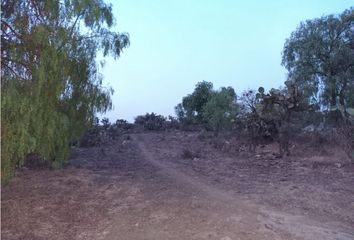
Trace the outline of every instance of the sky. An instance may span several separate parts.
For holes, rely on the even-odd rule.
[[[104,115],[113,122],[117,119],[125,119],[132,122],[137,115],[153,112],[164,115],[175,115],[174,108],[187,94],[192,93],[197,82],[205,80],[213,83],[215,89],[225,86],[232,86],[238,94],[247,89],[257,89],[260,85],[267,89],[282,86],[287,76],[285,68],[281,66],[281,54],[285,41],[297,27],[301,21],[320,17],[325,15],[339,13],[354,5],[354,0],[243,0],[121,0],[105,1],[113,4],[113,13],[116,19],[115,31],[129,33],[131,44],[116,61],[111,58],[105,58],[105,66],[101,71],[104,77],[103,85],[113,88],[115,92],[112,98],[113,110]]]

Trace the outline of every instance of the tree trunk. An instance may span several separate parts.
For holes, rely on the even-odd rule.
[[[341,108],[342,106],[345,113],[346,111],[345,100],[345,96],[344,96],[347,85],[347,82],[344,82],[339,92],[339,103],[341,106]]]

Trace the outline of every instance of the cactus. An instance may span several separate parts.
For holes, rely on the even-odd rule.
[[[305,109],[303,104],[301,102],[301,97],[295,84],[290,80],[285,83],[287,88],[286,90],[272,89],[266,94],[264,87],[259,87],[258,91],[255,95],[257,103],[247,115],[246,120],[246,127],[251,144],[249,149],[253,152],[260,139],[265,138],[270,138],[277,141],[279,144],[279,153],[281,156],[284,154],[290,155],[289,147],[290,129],[291,126],[290,119],[292,112],[297,111],[301,111]]]

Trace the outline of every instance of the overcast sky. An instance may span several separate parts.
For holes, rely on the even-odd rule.
[[[115,29],[121,32],[128,32],[130,36],[131,46],[123,52],[122,56],[116,61],[106,57],[106,64],[102,71],[104,78],[104,85],[112,87],[115,91],[112,97],[114,109],[105,115],[112,121],[123,118],[133,122],[135,116],[149,112],[153,112],[165,115],[174,115],[174,106],[181,102],[182,97],[192,92],[196,83],[203,80],[213,82],[215,89],[225,86],[232,86],[238,94],[249,88],[257,88],[262,85],[267,89],[281,86],[286,79],[286,71],[281,65],[281,54],[285,41],[296,28],[301,21],[314,18],[333,13],[339,13],[354,5],[354,0],[246,0],[242,1],[230,0],[111,0],[113,11],[117,21]]]

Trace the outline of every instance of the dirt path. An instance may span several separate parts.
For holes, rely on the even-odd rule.
[[[143,136],[135,136],[133,138],[142,154],[144,159],[149,162],[156,167],[160,169],[164,176],[174,179],[179,186],[183,186],[185,188],[191,188],[195,191],[200,192],[198,193],[202,195],[206,195],[210,199],[214,201],[219,201],[225,203],[229,203],[232,201],[234,205],[237,204],[243,204],[239,201],[234,202],[235,198],[231,196],[226,192],[211,186],[203,182],[196,176],[192,177],[173,168],[173,166],[169,166],[168,164],[158,161],[154,155],[148,150],[146,141]]]
[[[234,198],[225,192],[207,185],[199,180],[178,171],[156,160],[154,156],[147,148],[145,140],[143,136],[139,135],[132,138],[141,153],[144,160],[150,163],[158,169],[159,180],[161,184],[166,181],[173,181],[169,186],[168,192],[173,192],[180,197],[173,199],[174,204],[166,204],[162,201],[160,207],[156,211],[164,221],[163,225],[157,226],[148,226],[141,231],[141,235],[134,235],[134,239],[222,239],[226,240],[231,239],[282,239],[279,234],[269,230],[266,225],[259,220],[261,216],[254,213],[259,211],[256,207]],[[112,239],[120,233],[120,230],[113,230],[105,239]],[[164,200],[170,202],[172,198],[167,196]],[[181,211],[173,208],[178,204],[178,209],[184,209]],[[167,225],[169,230],[166,231]]]
[[[338,221],[326,222],[301,214],[287,213],[253,201],[252,196],[223,188],[211,183],[207,177],[205,178],[190,169],[184,169],[174,164],[175,159],[171,160],[165,153],[178,155],[175,150],[154,140],[155,134],[144,133],[122,136],[103,149],[97,148],[87,148],[77,149],[72,159],[72,165],[66,169],[54,171],[42,170],[24,170],[7,186],[2,189],[2,224],[1,235],[2,239],[69,239],[101,239],[105,240],[148,239],[192,239],[238,240],[279,239],[310,240],[314,239],[333,240],[354,240],[354,230]],[[157,134],[159,138],[164,136]]]
[[[321,239],[325,240],[338,239],[352,239],[354,235],[352,234],[351,229],[342,229],[339,232],[337,226],[320,223],[303,216],[296,216],[272,210],[270,210],[245,200],[240,196],[236,196],[230,193],[210,185],[196,176],[190,176],[175,169],[167,163],[162,163],[149,149],[149,142],[143,135],[133,136],[133,140],[141,153],[145,161],[149,162],[158,169],[163,178],[169,178],[173,180],[174,184],[172,191],[181,192],[192,194],[194,201],[193,205],[198,205],[198,211],[203,211],[203,218],[198,215],[191,215],[185,216],[181,215],[172,217],[173,221],[179,218],[179,222],[189,222],[182,218],[190,217],[195,218],[199,223],[191,227],[195,230],[198,229],[195,236],[190,235],[186,235],[184,239],[202,239],[206,238],[215,239],[307,239]],[[171,232],[165,232],[162,236],[157,228],[154,228],[153,239],[181,239],[180,233],[173,231],[174,227],[181,228],[177,224],[171,227]],[[105,239],[113,239],[119,233],[113,230]],[[179,205],[186,209],[197,210],[193,207],[182,202]],[[185,232],[193,232],[188,224],[182,224]],[[144,239],[145,232],[143,231],[142,235],[135,239]]]

